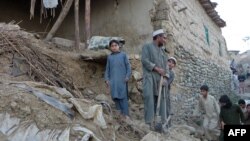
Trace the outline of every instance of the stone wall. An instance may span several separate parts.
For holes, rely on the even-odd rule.
[[[218,100],[219,96],[223,94],[231,94],[231,72],[226,68],[221,67],[220,65],[208,60],[205,60],[201,57],[194,54],[188,50],[181,46],[177,46],[174,54],[178,59],[178,64],[175,70],[176,75],[176,79],[174,81],[174,85],[171,95],[173,108],[172,109],[175,114],[177,121],[184,117],[188,117],[192,112],[197,104],[197,99],[200,92],[200,87],[203,83],[209,86],[209,94],[213,95]]]
[[[218,99],[221,94],[231,94],[231,72],[229,68],[227,49],[225,40],[220,29],[210,18],[205,12],[198,0],[155,0],[155,8],[152,14],[153,15],[152,20],[154,29],[163,28],[169,33],[168,42],[166,46],[169,52],[169,56],[173,56],[177,58],[178,63],[174,71],[175,71],[176,75],[171,92],[172,104],[172,109],[174,114],[174,121],[179,121],[184,118],[188,118],[197,104],[197,99],[200,92],[199,88],[203,84],[207,84],[210,88],[210,94],[215,96]]]

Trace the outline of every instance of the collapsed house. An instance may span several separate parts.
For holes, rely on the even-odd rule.
[[[168,41],[166,48],[168,55],[176,57],[178,61],[177,67],[175,69],[176,77],[172,91],[171,98],[173,102],[174,122],[180,123],[191,113],[194,108],[199,91],[199,87],[203,84],[207,84],[210,88],[210,93],[218,98],[219,95],[231,93],[230,82],[231,84],[231,73],[228,62],[228,56],[226,42],[222,35],[221,28],[225,27],[226,23],[220,17],[215,9],[217,4],[208,0],[135,0],[94,0],[89,3],[91,0],[79,1],[79,5],[75,4],[73,0],[58,1],[58,5],[54,8],[45,10],[41,0],[34,1],[18,0],[0,1],[1,14],[0,12],[0,22],[15,23],[27,31],[38,34],[40,38],[51,40],[52,37],[59,37],[85,43],[85,49],[89,39],[93,36],[111,36],[122,37],[126,42],[124,50],[132,56],[140,56],[141,46],[147,42],[151,42],[152,38],[151,34],[154,29],[163,28],[168,34]],[[94,76],[90,77],[84,76],[85,78],[102,80],[101,75],[98,78]],[[98,71],[103,70],[104,64],[96,64],[102,68]],[[74,14],[78,12],[73,7],[79,7],[79,14]],[[78,16],[79,23],[74,21]],[[94,70],[99,69],[92,64]],[[140,69],[136,69],[137,72],[141,73]],[[85,82],[81,85],[86,85],[89,83]],[[133,93],[139,93],[139,90]],[[135,58],[140,59],[140,57]]]

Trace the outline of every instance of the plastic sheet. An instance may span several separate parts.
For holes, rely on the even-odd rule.
[[[67,128],[63,130],[55,129],[51,129],[39,130],[39,129],[35,123],[31,121],[26,121],[20,122],[20,119],[13,117],[9,117],[11,116],[7,113],[0,113],[0,132],[5,135],[6,140],[11,141],[69,141],[70,133],[70,128]]]
[[[57,7],[58,3],[58,0],[43,0],[44,7],[47,8],[53,8]]]
[[[74,113],[68,105],[63,103],[57,99],[53,97],[49,96],[42,92],[37,90],[36,89],[29,86],[28,85],[19,83],[20,84],[16,84],[14,85],[20,88],[22,88],[30,92],[36,96],[40,99],[52,106],[62,111],[69,117],[72,119],[74,117]]]
[[[84,119],[89,119],[94,118],[94,123],[100,126],[101,128],[106,129],[107,127],[106,122],[103,116],[103,112],[102,107],[101,105],[94,105],[90,107],[86,104],[80,99],[72,98],[68,99],[72,102],[77,109],[78,111]],[[88,107],[89,108],[84,108],[84,107]]]
[[[117,40],[119,41],[121,46],[123,46],[125,44],[125,40],[123,38],[119,37],[110,37],[98,36],[95,36],[91,37],[89,44],[88,49],[107,49],[109,45],[109,42],[113,39]]]
[[[5,114],[1,113],[0,116],[0,130],[3,134],[8,135],[12,133],[14,129],[15,130],[17,128],[17,124],[18,126],[20,122],[20,119],[14,117],[10,117],[10,115],[9,114]]]
[[[102,141],[96,137],[92,131],[86,128],[82,127],[79,125],[75,125],[73,128],[73,130],[80,131],[84,132],[86,134],[82,137],[81,141],[87,141],[91,138],[89,137],[93,137],[94,141]]]

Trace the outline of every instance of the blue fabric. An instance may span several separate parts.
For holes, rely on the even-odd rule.
[[[123,115],[127,115],[128,116],[129,115],[128,104],[128,99],[126,98],[122,99],[113,99],[115,103],[116,107],[116,109],[120,111]]]
[[[108,81],[110,85],[111,95],[112,99],[118,98],[116,99],[122,99],[126,98],[127,100],[128,92],[128,88],[126,80],[127,80],[130,78],[131,74],[131,68],[127,55],[123,52],[119,52],[117,53],[113,53],[108,56],[107,61],[105,73],[105,81]]]

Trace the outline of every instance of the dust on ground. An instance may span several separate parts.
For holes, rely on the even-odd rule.
[[[0,24],[0,30],[1,31],[0,42],[0,113],[7,113],[12,117],[16,117],[23,121],[31,121],[35,123],[39,129],[63,129],[79,124],[94,132],[94,134],[104,141],[114,140],[114,133],[116,141],[134,141],[145,140],[145,135],[151,135],[149,128],[143,121],[143,104],[141,92],[141,84],[140,80],[141,64],[137,56],[130,57],[133,73],[133,78],[129,81],[130,85],[129,89],[130,93],[129,98],[131,120],[121,120],[115,110],[115,106],[111,99],[103,80],[106,59],[84,60],[82,56],[91,55],[94,51],[67,51],[59,49],[56,45],[49,42],[45,42],[38,38],[34,35],[23,31],[16,25],[12,25]],[[91,120],[84,119],[78,111],[67,98],[59,96],[53,92],[52,96],[68,104],[75,113],[74,118],[70,118],[63,112],[48,104],[28,91],[10,84],[17,83],[22,83],[31,82],[35,82],[45,86],[65,87],[73,96],[79,99],[83,99],[89,102],[89,106],[99,104],[98,98],[103,99],[109,103],[112,110],[112,115],[107,107],[103,107],[103,115],[107,124],[107,129],[102,129]],[[200,140],[195,134],[199,128],[194,125],[185,125],[180,126],[176,125],[169,129],[168,135],[157,135],[163,140],[179,141],[184,140],[191,141]],[[79,140],[81,134],[71,131],[70,140]],[[100,56],[103,56],[103,52],[100,51]]]

